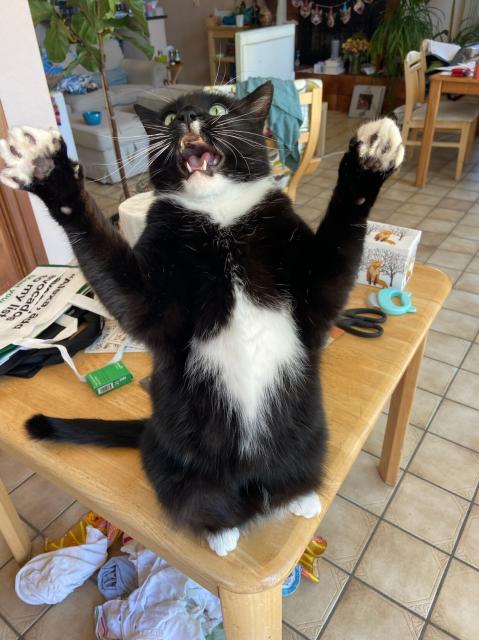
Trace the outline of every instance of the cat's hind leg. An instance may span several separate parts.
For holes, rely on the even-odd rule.
[[[240,532],[239,528],[235,527],[234,528],[222,529],[214,533],[207,534],[207,540],[210,547],[216,554],[222,557],[226,556],[235,549],[240,537]]]
[[[290,501],[287,506],[287,510],[293,515],[306,518],[312,518],[321,513],[322,507],[320,499],[316,492],[313,491],[296,498]]]

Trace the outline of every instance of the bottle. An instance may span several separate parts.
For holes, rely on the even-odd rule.
[[[300,60],[300,51],[298,50],[296,50],[294,66],[297,68],[299,67],[301,63]]]
[[[181,64],[181,60],[180,53],[178,49],[175,50],[175,55],[174,60],[176,64]]]

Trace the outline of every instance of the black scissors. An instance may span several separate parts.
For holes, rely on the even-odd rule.
[[[386,320],[388,315],[378,308],[352,308],[344,311],[336,323],[336,326],[342,329],[346,332],[364,338],[376,338],[382,336],[384,331],[382,325]]]

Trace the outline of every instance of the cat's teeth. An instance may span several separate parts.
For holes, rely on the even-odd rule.
[[[201,168],[204,172],[207,168],[207,160],[203,160],[202,168]]]
[[[188,161],[187,160],[186,165],[188,170],[191,174],[193,171],[193,170],[190,165]]]

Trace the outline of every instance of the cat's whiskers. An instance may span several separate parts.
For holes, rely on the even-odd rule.
[[[248,172],[250,176],[251,174],[251,169],[249,164],[246,158],[234,143],[230,143],[226,141],[223,138],[222,143],[229,147],[233,152],[235,156],[235,157],[237,161],[237,157],[235,152],[236,150],[243,159],[248,169]],[[237,167],[238,165],[238,161],[236,165]]]

